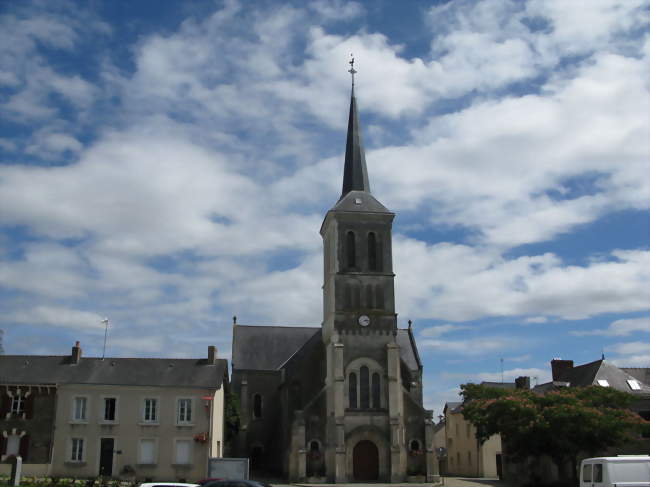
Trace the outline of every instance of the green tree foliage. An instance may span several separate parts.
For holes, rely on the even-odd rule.
[[[470,384],[461,385],[461,393],[464,399],[463,416],[477,427],[477,438],[481,443],[494,434],[500,434],[507,447],[509,455],[516,461],[531,456],[550,455],[562,473],[567,461],[571,462],[575,479],[578,454],[585,453],[592,456],[607,448],[623,444],[643,431],[650,432],[650,423],[628,409],[636,399],[630,394],[606,387],[594,386],[579,388],[562,388],[542,395],[529,390],[510,390]]]
[[[225,424],[225,439],[227,443],[234,439],[239,431],[240,423],[240,405],[238,396],[232,392],[227,392],[225,400],[224,418]]]

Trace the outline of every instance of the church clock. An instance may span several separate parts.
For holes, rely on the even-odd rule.
[[[360,325],[364,327],[368,326],[370,323],[370,318],[366,315],[361,315],[358,319],[359,326]]]

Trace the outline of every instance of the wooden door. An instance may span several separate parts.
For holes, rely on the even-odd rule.
[[[353,450],[353,472],[354,480],[359,482],[368,481],[377,481],[379,476],[378,461],[378,450],[375,444],[368,440],[363,440],[356,444]]]

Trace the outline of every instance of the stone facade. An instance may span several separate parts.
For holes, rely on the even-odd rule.
[[[251,457],[254,470],[287,477],[292,481],[324,481],[341,483],[355,481],[404,482],[410,474],[430,482],[438,478],[437,460],[434,455],[432,413],[422,407],[422,367],[411,329],[398,329],[395,308],[392,256],[392,222],[395,216],[370,194],[354,94],[351,102],[342,197],[326,215],[321,230],[324,249],[323,320],[321,328],[255,326],[234,325],[232,384],[241,401],[241,429],[236,454]]]

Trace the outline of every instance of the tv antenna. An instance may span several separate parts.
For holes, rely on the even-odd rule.
[[[107,334],[109,323],[109,319],[106,317],[100,322],[105,325],[105,334],[104,339],[102,356],[102,360],[104,360],[105,356],[106,347],[107,339]]]

